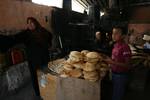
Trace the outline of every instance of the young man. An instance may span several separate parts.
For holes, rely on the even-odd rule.
[[[126,32],[125,28],[121,27],[115,27],[114,26],[113,31],[112,37],[115,42],[116,42],[112,51],[112,58],[110,59],[111,58],[106,59],[106,62],[110,64],[111,65],[112,73],[113,89],[113,95],[112,100],[122,100],[126,86],[128,79],[128,72],[130,68],[129,66],[129,62],[131,57],[131,51],[129,47],[124,41],[124,36],[126,33]]]

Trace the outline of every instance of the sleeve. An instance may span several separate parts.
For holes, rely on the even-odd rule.
[[[13,38],[16,44],[19,43],[25,43],[26,42],[28,38],[29,32],[28,30],[24,30],[20,32],[15,35],[13,35]]]
[[[6,51],[14,45],[15,43],[12,37],[10,36],[8,36],[0,35],[0,51],[5,52]]]
[[[41,29],[45,32],[46,37],[48,37],[48,46],[51,47],[52,47],[52,41],[53,37],[51,32],[50,32],[44,28]]]
[[[49,43],[49,47],[52,47],[52,40],[53,38],[52,33],[48,32],[48,35],[49,39],[48,37]]]

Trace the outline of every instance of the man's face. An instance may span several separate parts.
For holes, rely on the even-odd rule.
[[[116,42],[121,40],[122,38],[121,29],[113,28],[113,32],[112,37],[113,41],[115,41]]]
[[[101,37],[101,33],[100,32],[96,32],[96,39],[98,39],[98,41]]]
[[[27,27],[29,30],[35,30],[35,26],[33,22],[30,20],[28,20]]]

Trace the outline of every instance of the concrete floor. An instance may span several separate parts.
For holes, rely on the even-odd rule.
[[[1,99],[3,100],[36,100],[36,99],[33,88],[32,89],[32,84],[30,83],[26,85],[18,90],[17,90],[13,92],[8,95],[6,95],[8,96]]]
[[[147,87],[143,90],[139,90],[133,89],[135,90],[131,89],[133,90],[128,90],[126,95],[124,99],[125,100],[150,100],[150,86]]]
[[[125,95],[124,100],[150,100],[150,74],[149,72],[148,75],[144,75],[145,73],[143,72],[143,76],[141,71],[140,70],[139,74],[140,72],[139,76],[137,73],[135,76],[131,76],[130,82],[131,81],[130,83],[129,81],[128,88]],[[111,100],[112,94],[112,85],[111,81],[110,81],[106,79],[107,80],[103,80],[101,86],[102,84],[101,89],[102,96],[101,100]],[[148,76],[149,78],[147,78]]]
[[[23,87],[17,91],[13,92],[14,93],[8,94],[10,95],[1,99],[0,100],[37,100],[39,99],[35,97],[34,91],[31,84],[26,85],[25,87]],[[150,100],[150,86],[149,86],[144,89],[146,90],[128,90],[126,95],[124,99],[125,100]],[[105,83],[105,86],[101,89],[105,90],[102,92],[104,93],[101,100],[111,100],[111,83]],[[51,97],[49,91],[48,93],[48,89],[45,91],[43,87],[42,92],[42,93],[44,100],[52,100],[48,97]],[[43,92],[44,91],[46,92]]]
[[[133,84],[134,88],[129,88],[126,93],[124,100],[150,100],[150,75],[147,76],[149,76],[149,81],[145,88],[141,89],[140,88],[138,89],[137,85],[141,86],[145,85],[146,77],[145,71],[140,69],[139,72],[135,73],[134,72],[133,79],[131,79],[136,81],[131,82],[135,84]],[[9,94],[6,97],[0,98],[0,100],[38,100],[40,99],[35,96],[34,91],[32,87],[31,81],[30,81],[22,87],[17,90],[16,91]],[[48,80],[48,83],[46,87],[47,88],[44,88],[40,87],[41,93],[42,98],[43,96],[43,100],[56,100],[56,79],[53,77],[49,77],[49,75],[47,76]],[[101,88],[101,100],[111,100],[112,90],[112,85],[111,81],[106,81],[108,80],[101,82],[102,87]],[[39,72],[38,75],[39,76],[40,76]],[[150,74],[150,72],[148,73]],[[139,79],[136,79],[137,78]]]
[[[126,92],[126,94],[124,98],[124,100],[150,100],[150,83],[149,86],[147,86],[143,89],[140,90],[136,88],[134,89],[129,88]],[[112,86],[111,82],[104,82],[102,83],[103,85],[102,89],[101,93],[102,91],[102,96],[101,100],[111,100],[112,94]]]

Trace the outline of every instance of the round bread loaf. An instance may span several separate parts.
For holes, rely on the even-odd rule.
[[[73,69],[75,70],[70,71],[70,75],[71,77],[80,78],[78,77],[82,76],[82,70],[78,69]]]
[[[99,79],[99,75],[94,75],[96,76],[88,77],[84,76],[85,79],[91,81],[95,82],[96,81]]]
[[[83,68],[84,71],[92,71],[96,70],[96,64],[92,63],[86,62],[84,67]]]
[[[89,78],[90,77],[94,77],[98,75],[98,72],[97,71],[93,71],[87,72],[89,71],[83,71],[83,73],[84,77]]]
[[[70,71],[74,69],[74,67],[72,65],[68,64],[64,64],[63,66],[65,70],[69,70]]]
[[[74,63],[78,62],[83,60],[83,57],[81,53],[77,51],[72,51],[71,53],[70,51],[69,59]]]
[[[85,55],[86,57],[87,53],[91,52],[87,50],[82,50],[81,53],[84,57]]]
[[[96,52],[89,52],[89,54],[88,52],[86,56],[87,58],[87,62],[96,63],[100,60],[100,55]]]
[[[79,62],[77,63],[72,64],[75,68],[80,69],[84,69],[82,68],[86,65],[82,62]]]

